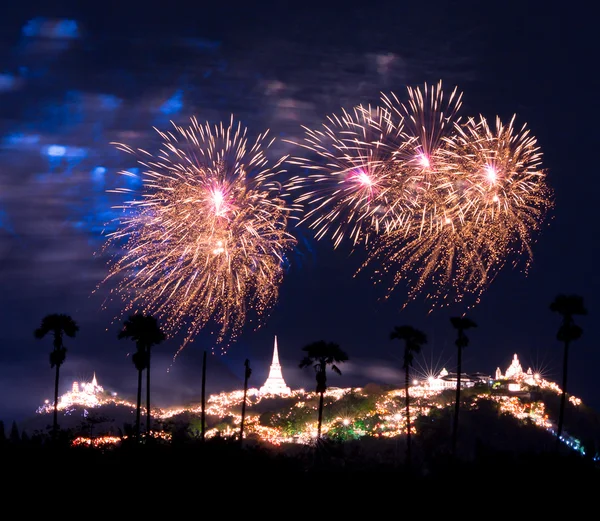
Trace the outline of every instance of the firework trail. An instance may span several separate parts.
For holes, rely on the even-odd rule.
[[[435,168],[436,160],[440,160],[438,153],[439,148],[445,138],[453,133],[454,127],[460,120],[459,113],[462,103],[462,93],[456,88],[447,97],[440,81],[434,86],[424,85],[423,89],[419,88],[407,87],[408,98],[407,102],[402,102],[394,93],[381,95],[381,101],[389,113],[396,126],[402,125],[406,130],[402,137],[408,140],[408,144],[397,145],[396,155],[400,156],[404,166],[411,166],[417,170]]]
[[[141,158],[143,188],[138,195],[122,187],[110,191],[134,196],[122,205],[123,216],[117,220],[117,230],[107,235],[106,248],[122,247],[110,262],[109,274],[103,282],[118,277],[117,292],[126,304],[123,313],[139,310],[162,318],[170,335],[185,330],[185,339],[175,356],[210,322],[218,325],[217,345],[222,343],[221,351],[239,334],[251,311],[255,312],[259,325],[277,299],[287,253],[297,242],[287,229],[297,205],[287,203],[287,188],[275,179],[281,174],[285,156],[269,168],[264,150],[274,141],[267,142],[267,133],[261,134],[251,146],[246,136],[246,129],[234,124],[233,116],[228,126],[201,124],[193,117],[189,127],[174,126],[174,130],[167,132],[157,131],[164,142],[156,157],[142,149],[135,150],[125,144],[113,143],[121,150]],[[133,176],[131,172],[123,171],[122,175]]]

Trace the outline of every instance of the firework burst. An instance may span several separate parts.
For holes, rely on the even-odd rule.
[[[447,173],[447,157],[442,152],[444,143],[452,135],[454,126],[460,121],[459,112],[462,102],[462,94],[455,88],[449,96],[445,95],[441,81],[434,86],[424,85],[424,89],[408,87],[408,100],[405,104],[393,93],[389,95],[382,94],[381,99],[389,114],[394,126],[403,128],[402,141],[393,144],[393,159],[396,172],[395,181],[399,189],[393,190],[397,197],[393,208],[398,222],[403,224],[387,231],[399,232],[407,237],[421,237],[425,234],[434,234],[443,230],[451,219],[455,207],[449,200],[451,196],[453,179]]]
[[[106,247],[122,246],[111,262],[109,273],[105,280],[118,278],[117,291],[125,303],[124,313],[138,310],[163,318],[168,333],[186,332],[183,344],[176,354],[209,322],[218,325],[217,343],[224,352],[231,341],[239,334],[252,310],[259,325],[278,298],[287,252],[296,245],[296,239],[287,231],[289,219],[293,219],[294,204],[288,204],[286,187],[276,180],[281,172],[285,157],[269,168],[264,150],[274,141],[267,142],[267,133],[261,134],[251,146],[241,125],[235,125],[232,117],[228,126],[201,124],[193,117],[189,127],[174,126],[171,132],[157,131],[164,142],[157,155],[114,142],[120,150],[137,156],[142,169],[142,190],[135,195],[123,187],[111,191],[133,197],[122,205],[123,216],[117,220],[117,230],[107,235]],[[130,172],[123,170],[122,175],[131,176]]]
[[[305,176],[295,176],[290,179],[291,189],[301,191],[296,203],[306,205],[306,211],[300,223],[308,223],[318,239],[329,235],[335,248],[347,237],[355,245],[362,242],[368,243],[370,235],[396,225],[398,219],[393,210],[397,197],[393,192],[396,188],[396,171],[393,156],[398,142],[402,142],[402,125],[393,125],[388,111],[380,107],[376,108],[357,106],[351,112],[343,110],[341,115],[329,116],[327,122],[318,131],[304,127],[306,134],[303,142],[294,144],[303,148],[307,155],[291,158],[289,162],[315,172]]]
[[[537,142],[525,125],[519,130],[514,128],[515,116],[505,126],[498,117],[495,121],[495,128],[491,128],[484,118],[470,119],[463,125],[457,125],[455,134],[443,151],[448,158],[448,174],[455,178],[453,199],[458,209],[457,214],[461,225],[470,221],[476,226],[477,234],[476,241],[488,247],[486,256],[490,270],[495,265],[501,266],[511,253],[528,265],[532,259],[531,245],[534,239],[533,235],[539,228],[553,204],[551,191],[546,183],[546,172],[541,169],[542,154]],[[487,229],[494,231],[494,241],[485,238]]]
[[[406,131],[400,136],[409,142],[396,144],[395,155],[399,157],[404,167],[411,167],[418,171],[423,170],[428,171],[434,168],[441,159],[438,154],[439,147],[446,138],[453,133],[454,127],[460,120],[459,113],[462,103],[462,93],[455,87],[448,97],[443,91],[442,81],[433,86],[425,84],[423,88],[407,87],[408,98],[406,102],[401,101],[395,93],[381,95],[381,101],[388,112],[396,127],[402,126]]]
[[[484,291],[508,261],[515,266],[522,264],[526,272],[533,258],[531,246],[548,212],[553,204],[551,191],[546,183],[546,174],[541,168],[541,153],[536,140],[524,126],[519,131],[514,128],[514,117],[507,126],[496,117],[496,126],[493,130],[481,116],[478,120],[470,118],[464,123],[455,122],[453,134],[444,136],[435,153],[437,166],[428,178],[432,180],[425,191],[427,199],[436,201],[430,207],[428,226],[423,234],[424,210],[412,234],[400,234],[394,231],[382,236],[371,252],[367,264],[377,258],[383,265],[383,271],[393,273],[388,296],[400,281],[408,282],[409,300],[427,288],[426,297],[434,302],[434,307],[464,300],[468,294],[476,304]]]
[[[541,167],[541,151],[525,126],[518,132],[514,127],[514,118],[507,126],[498,121],[492,130],[484,118],[461,120],[462,94],[455,89],[446,97],[440,81],[437,85],[408,89],[408,100],[404,103],[394,94],[382,94],[382,107],[356,107],[352,113],[344,111],[340,117],[334,116],[318,131],[306,129],[305,142],[298,144],[310,153],[308,157],[293,158],[293,162],[317,173],[292,179],[292,187],[302,189],[297,202],[307,204],[308,210],[301,222],[310,222],[318,240],[331,233],[335,248],[347,237],[355,245],[362,240],[367,250],[367,258],[358,271],[375,265],[374,278],[377,283],[391,277],[386,297],[403,281],[409,290],[406,304],[424,291],[434,307],[462,301],[469,295],[476,302],[507,261],[517,265],[523,258],[527,269],[532,258],[531,244],[553,202]]]

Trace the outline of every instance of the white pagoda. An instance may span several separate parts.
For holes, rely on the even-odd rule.
[[[291,389],[286,384],[283,378],[282,373],[281,366],[279,362],[277,340],[277,336],[275,336],[274,343],[274,349],[272,363],[270,367],[269,375],[263,386],[259,390],[259,394],[283,395],[287,395],[291,394]]]
[[[93,377],[91,382],[82,382],[74,381],[72,385],[71,390],[59,397],[57,408],[58,410],[68,409],[75,406],[81,406],[89,408],[98,407],[106,402],[107,398],[105,395],[104,388],[98,384],[96,376],[94,371]],[[44,405],[38,408],[37,413],[50,412],[53,408],[53,402],[46,400]],[[112,397],[116,396],[115,392]]]

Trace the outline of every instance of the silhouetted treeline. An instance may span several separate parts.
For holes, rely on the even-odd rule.
[[[134,469],[137,475],[171,476],[183,469],[201,469],[202,476],[217,472],[249,473],[266,472],[274,475],[327,473],[344,474],[369,473],[384,474],[417,483],[441,484],[446,480],[484,475],[491,484],[534,473],[538,483],[543,482],[549,486],[567,472],[570,480],[597,480],[600,476],[600,465],[593,458],[569,449],[557,453],[554,449],[554,436],[536,426],[525,424],[508,415],[499,416],[496,408],[483,406],[473,411],[466,409],[461,420],[464,430],[455,454],[447,432],[452,420],[451,409],[417,418],[416,423],[419,435],[412,437],[413,449],[410,466],[405,461],[406,438],[367,437],[344,441],[324,437],[312,445],[290,444],[274,445],[250,436],[242,446],[236,438],[213,437],[203,440],[189,431],[190,423],[180,419],[164,426],[172,436],[169,441],[147,438],[143,444],[136,442],[135,427],[129,426],[120,434],[122,442],[111,447],[72,446],[73,434],[62,430],[54,440],[51,425],[45,433],[39,432],[25,436],[14,424],[8,437],[0,433],[0,455],[5,475],[26,469],[30,472],[44,472],[55,468],[60,476],[75,476],[84,469],[91,469],[95,479],[117,476]]]

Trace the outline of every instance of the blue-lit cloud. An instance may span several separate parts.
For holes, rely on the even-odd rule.
[[[22,34],[27,37],[33,38],[37,37],[55,39],[76,39],[80,37],[79,23],[75,20],[67,19],[52,19],[40,17],[29,20],[23,27]]]

